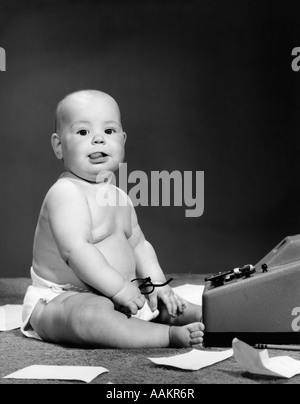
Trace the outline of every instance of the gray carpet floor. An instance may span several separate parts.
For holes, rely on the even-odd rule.
[[[56,381],[52,380],[34,381],[7,379],[2,378],[15,371],[31,365],[65,365],[88,366],[102,366],[110,370],[92,381],[92,384],[152,384],[170,384],[175,385],[188,384],[300,384],[300,375],[290,379],[256,376],[242,371],[234,358],[219,363],[198,371],[186,371],[158,366],[149,361],[148,357],[172,356],[190,351],[190,349],[134,349],[128,350],[118,349],[79,349],[57,345],[35,340],[28,339],[21,334],[20,330],[0,333],[0,384],[57,384],[82,383],[78,382]],[[0,279],[0,306],[6,304],[21,304],[26,288],[31,283],[29,279],[20,278],[16,279]],[[203,275],[186,275],[182,277],[175,275],[174,286],[184,283],[203,284]],[[270,356],[288,355],[300,361],[300,352],[270,351]]]

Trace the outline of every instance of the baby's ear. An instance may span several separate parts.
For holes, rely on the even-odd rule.
[[[56,156],[58,159],[62,159],[63,158],[61,142],[59,135],[57,133],[53,133],[51,137],[51,141],[52,147]]]
[[[124,141],[124,145],[126,143],[127,137],[127,135],[124,131],[123,133]]]

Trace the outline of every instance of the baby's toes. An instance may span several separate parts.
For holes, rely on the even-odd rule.
[[[200,330],[203,334],[204,328],[205,328],[203,323],[199,322],[197,322],[195,323],[189,324],[188,328],[189,328],[190,333],[195,332],[199,332]]]
[[[204,335],[203,331],[194,331],[190,333],[191,341],[191,345],[197,345],[202,344]]]

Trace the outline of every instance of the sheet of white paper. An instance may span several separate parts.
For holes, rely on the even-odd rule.
[[[233,355],[233,350],[231,349],[224,351],[202,351],[194,349],[186,354],[181,354],[169,357],[153,358],[147,358],[152,362],[159,365],[174,367],[186,370],[198,370],[229,358]]]
[[[105,367],[83,366],[53,366],[33,365],[20,370],[13,373],[9,375],[4,377],[8,379],[21,379],[64,380],[76,380],[83,381],[87,383],[91,382],[95,378],[99,375],[108,371]]]
[[[0,331],[7,331],[15,329],[20,328],[22,324],[22,310],[23,306],[21,305],[6,305],[0,307]]]
[[[241,368],[245,371],[255,374],[288,378],[290,378],[300,373],[300,361],[287,356],[281,356],[270,358],[267,350],[257,350],[245,343],[235,338],[233,341],[234,356]]]
[[[183,298],[192,303],[202,306],[202,297],[204,289],[204,285],[202,285],[185,284],[180,286],[173,288],[174,292],[176,293]]]

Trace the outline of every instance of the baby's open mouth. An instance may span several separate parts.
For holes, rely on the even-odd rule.
[[[101,152],[96,152],[89,155],[90,160],[91,159],[94,160],[101,158],[103,158],[109,156],[105,153]]]

